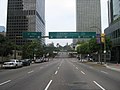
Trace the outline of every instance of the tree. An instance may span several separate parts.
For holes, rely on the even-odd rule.
[[[106,40],[106,51],[108,51],[112,49],[112,42],[110,38],[111,37],[106,37],[105,42]]]
[[[104,49],[106,46],[106,51],[107,51],[111,50],[112,44],[112,43],[109,37],[107,37],[105,38],[105,42],[106,43],[97,44],[96,38],[94,38],[89,41],[89,48],[91,53],[97,52],[101,50],[104,51]],[[106,45],[104,48],[104,44]]]
[[[14,47],[14,44],[10,42],[10,40],[6,37],[5,37],[2,35],[0,35],[0,48],[1,46],[0,51],[0,56],[2,56],[2,60],[3,62],[3,57],[5,57],[9,55],[9,54],[12,55],[14,53],[12,51]]]
[[[89,40],[89,47],[90,53],[92,53],[96,52],[100,50],[100,44],[97,44],[96,38],[91,38],[93,39]]]
[[[93,38],[91,39],[87,42],[77,42],[79,43],[77,48],[77,52],[80,53],[84,54],[91,53],[99,52],[100,50],[104,51],[104,43],[98,44],[97,43],[96,38]],[[106,37],[105,41],[106,43],[106,51],[107,51],[111,50],[112,44],[112,43],[109,37]]]
[[[78,53],[81,54],[88,54],[90,52],[89,49],[89,43],[87,42],[82,42],[82,43],[78,45],[77,50]]]
[[[43,50],[43,46],[42,46],[40,41],[36,40],[33,41],[28,43],[27,43],[23,46],[22,53],[22,57],[23,59],[28,58],[34,58],[34,55],[36,55],[36,57],[39,57],[43,55],[44,54]]]
[[[54,45],[54,43],[52,43],[48,45],[45,47],[46,52],[47,50],[46,54],[49,53],[49,57],[54,57],[55,56],[54,51],[58,51],[59,46],[57,49]]]

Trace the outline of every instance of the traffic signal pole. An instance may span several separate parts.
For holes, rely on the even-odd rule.
[[[104,56],[104,62],[106,65],[106,38],[105,34],[101,34],[101,41],[104,45],[104,52],[103,50]]]

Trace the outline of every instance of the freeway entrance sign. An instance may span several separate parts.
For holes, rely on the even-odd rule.
[[[23,38],[25,38],[36,39],[41,38],[41,32],[23,32]]]
[[[66,39],[70,39],[71,37],[71,39],[80,38],[95,38],[96,36],[96,32],[49,32],[49,39],[64,39],[62,38]]]

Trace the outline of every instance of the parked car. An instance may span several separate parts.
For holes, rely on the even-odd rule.
[[[4,62],[3,67],[4,68],[13,68],[22,67],[22,62],[17,59],[10,59],[10,61],[8,62]]]
[[[94,60],[94,59],[90,57],[89,60],[91,62],[95,61]]]
[[[43,63],[42,58],[38,59],[37,59],[33,62],[37,63],[41,63],[42,61]]]
[[[24,60],[19,60],[22,62],[23,66],[29,66],[31,64],[31,60],[29,59],[22,59]]]

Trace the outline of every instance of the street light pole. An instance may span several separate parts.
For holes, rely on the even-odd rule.
[[[14,55],[14,59],[16,59],[16,38],[17,38],[15,33],[15,46]]]
[[[106,38],[105,34],[101,34],[101,36],[102,40],[101,40],[104,45],[104,62],[106,65]]]

